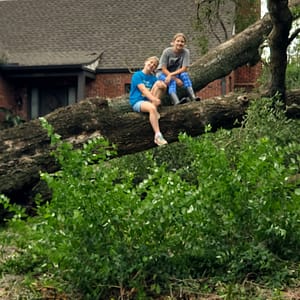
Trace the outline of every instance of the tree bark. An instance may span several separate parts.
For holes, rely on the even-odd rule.
[[[288,6],[288,0],[268,0],[267,3],[268,8],[272,24],[273,25],[272,30],[269,36],[270,56],[270,70],[271,76],[269,92],[269,96],[273,97],[274,95],[278,93],[282,100],[285,101],[285,94],[286,88],[285,83],[285,79],[287,63],[287,48],[289,44],[289,34],[292,24],[293,17]]]
[[[55,132],[61,135],[63,141],[67,141],[76,146],[80,146],[88,140],[94,137],[102,136],[117,146],[119,156],[149,149],[155,146],[153,139],[153,132],[146,114],[139,114],[131,111],[128,104],[128,99],[123,98],[115,101],[96,98],[88,99],[74,105],[59,109],[46,116],[47,121],[54,127]],[[39,175],[41,171],[54,172],[59,169],[51,153],[52,149],[46,130],[42,128],[39,120],[34,120],[16,127],[0,131],[0,192],[6,195],[15,202],[27,203],[33,197],[36,192],[34,188],[40,181]],[[236,124],[236,120],[241,120],[245,114],[249,103],[253,99],[258,99],[261,95],[253,94],[242,95],[232,94],[222,98],[218,97],[204,100],[200,102],[192,102],[178,106],[162,107],[160,112],[161,116],[160,123],[162,132],[169,143],[176,142],[180,132],[185,132],[192,136],[202,135],[206,125],[210,124],[214,130],[221,128],[233,128]],[[294,91],[287,98],[290,105],[290,114],[300,116],[300,91]]]
[[[45,117],[54,128],[55,132],[59,134],[63,140],[79,146],[93,137],[102,136],[117,146],[119,155],[141,151],[155,146],[153,140],[153,132],[148,119],[148,115],[135,113],[129,108],[128,99],[122,99],[118,101],[121,105],[102,99],[97,98],[83,100],[80,103],[56,110]],[[59,169],[51,153],[50,140],[45,129],[42,128],[39,120],[33,120],[16,127],[0,131],[0,192],[5,194],[15,201],[26,199],[39,180],[39,171],[53,172]],[[180,132],[186,132],[192,136],[202,134],[207,124],[211,124],[214,128],[225,126],[231,127],[235,120],[241,118],[245,112],[247,101],[237,101],[234,96],[223,99],[209,99],[202,102],[197,102],[176,106],[163,107],[160,112],[161,116],[160,125],[165,137],[170,143],[176,141]]]
[[[209,83],[215,80],[223,77],[231,73],[231,72],[239,67],[247,64],[254,65],[260,61],[260,46],[271,31],[272,25],[269,15],[267,13],[263,18],[229,40],[221,44],[207,53],[207,54],[198,59],[190,68],[190,73],[194,89],[197,91],[202,89]]]

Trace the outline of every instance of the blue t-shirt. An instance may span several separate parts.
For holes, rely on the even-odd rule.
[[[148,100],[141,92],[138,87],[139,84],[144,84],[147,89],[151,90],[154,84],[157,80],[156,76],[151,74],[146,74],[141,71],[138,71],[133,74],[131,81],[131,85],[129,99],[131,107],[132,106],[139,101],[146,101]]]

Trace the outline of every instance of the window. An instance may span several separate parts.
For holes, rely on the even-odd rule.
[[[31,103],[30,110],[31,120],[47,114],[51,112],[60,107],[66,106],[72,104],[76,103],[76,87],[68,87],[50,88],[33,88],[31,91]]]
[[[130,90],[131,84],[125,84],[124,89],[125,89],[125,93],[128,94],[130,93]]]

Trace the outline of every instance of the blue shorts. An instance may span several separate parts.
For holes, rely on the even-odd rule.
[[[137,102],[132,106],[133,111],[137,112],[141,112],[141,105],[144,101],[145,103],[145,100],[141,100]]]

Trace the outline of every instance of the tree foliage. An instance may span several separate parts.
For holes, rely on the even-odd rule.
[[[300,191],[296,183],[287,179],[300,172],[299,143],[300,134],[298,121],[287,120],[280,108],[274,109],[271,100],[263,99],[253,104],[244,123],[243,128],[231,131],[221,130],[213,134],[209,132],[197,139],[181,134],[179,143],[168,146],[166,152],[160,149],[107,161],[105,156],[113,154],[107,142],[101,139],[90,141],[81,149],[73,149],[70,144],[62,142],[49,125],[44,125],[58,149],[53,153],[63,168],[54,174],[43,173],[42,177],[53,191],[51,203],[38,206],[37,215],[25,222],[14,219],[13,223],[21,228],[31,228],[20,239],[24,254],[17,258],[13,258],[1,267],[3,272],[7,268],[16,272],[51,272],[67,281],[70,286],[84,294],[84,299],[102,299],[114,295],[129,295],[138,299],[167,293],[174,280],[197,279],[204,277],[230,282],[242,281],[249,273],[254,281],[281,285],[288,283],[293,274],[285,270],[290,260],[299,261],[299,241]]]

